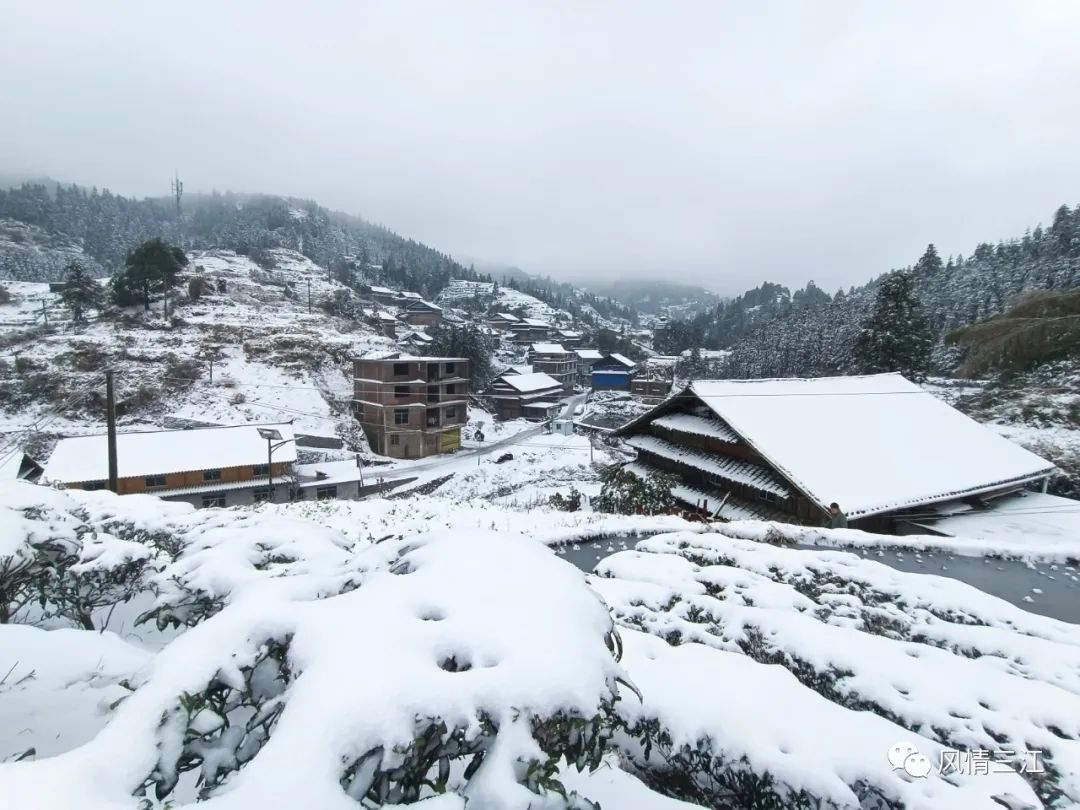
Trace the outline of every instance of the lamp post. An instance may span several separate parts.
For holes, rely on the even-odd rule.
[[[267,468],[268,486],[268,498],[271,503],[275,500],[274,495],[272,473],[272,456],[273,452],[289,442],[295,441],[295,439],[284,439],[279,431],[275,428],[258,428],[259,435],[267,440],[268,462]]]

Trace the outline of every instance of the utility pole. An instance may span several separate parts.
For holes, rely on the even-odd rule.
[[[178,178],[178,173],[174,168],[174,180],[171,181],[171,192],[175,199],[176,212],[178,219],[181,215],[181,200],[183,192],[183,182]]]
[[[113,371],[110,369],[106,371],[107,428],[108,460],[108,471],[109,489],[114,493],[118,493],[118,472],[116,426],[116,411],[114,389]]]

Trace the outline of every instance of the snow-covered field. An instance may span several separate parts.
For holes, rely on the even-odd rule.
[[[45,284],[8,283],[13,301],[0,307],[0,340],[5,344],[0,374],[6,395],[0,409],[0,444],[28,429],[47,442],[48,436],[95,432],[103,430],[104,368],[114,368],[122,426],[166,426],[184,421],[217,424],[294,419],[299,432],[330,436],[357,435],[356,423],[350,416],[351,358],[395,349],[393,342],[354,321],[331,317],[319,307],[329,296],[347,288],[328,279],[326,271],[295,251],[274,251],[275,269],[267,270],[228,250],[191,253],[184,279],[197,275],[209,280],[213,290],[192,301],[179,288],[170,321],[163,320],[160,301],[147,316],[136,306],[125,319],[95,319],[77,330],[66,320],[57,296]],[[28,332],[27,320],[44,302],[56,327],[45,332]]]

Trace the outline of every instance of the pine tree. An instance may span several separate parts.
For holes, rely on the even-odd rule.
[[[64,284],[61,299],[71,315],[74,324],[81,324],[85,322],[85,315],[87,310],[100,307],[103,297],[101,288],[78,261],[73,261],[65,267]]]
[[[911,378],[920,378],[928,367],[933,342],[928,324],[914,290],[911,274],[903,272],[894,272],[884,277],[879,285],[872,312],[863,322],[853,349],[854,357],[858,370],[862,373],[900,372]]]
[[[146,311],[150,310],[150,298],[153,293],[166,292],[177,284],[179,272],[189,263],[182,250],[159,237],[144,242],[129,253],[123,270],[114,275],[112,282],[114,300],[121,307],[133,303],[135,295],[140,295]]]

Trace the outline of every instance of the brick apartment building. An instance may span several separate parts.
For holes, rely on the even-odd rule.
[[[461,427],[467,420],[467,402],[469,394],[469,362],[463,358],[423,357],[393,357],[384,359],[359,359],[354,361],[354,401],[356,415],[374,452],[396,458],[417,458],[455,450],[460,447]]]

